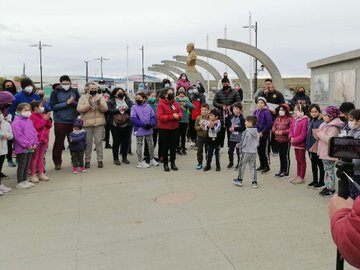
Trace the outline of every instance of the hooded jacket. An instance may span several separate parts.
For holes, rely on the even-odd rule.
[[[294,148],[301,149],[305,149],[306,135],[307,135],[308,117],[306,116],[301,117],[303,118],[298,118],[294,117],[291,121],[289,136],[289,140],[293,139],[292,145]]]
[[[290,127],[292,118],[289,114],[290,110],[289,106],[286,104],[281,105],[281,107],[285,109],[285,113],[286,112],[284,116],[280,116],[278,115],[275,119],[273,124],[272,131],[275,135],[275,141],[279,143],[288,143],[289,141],[288,134],[289,136],[290,131]],[[279,131],[280,134],[275,134],[275,131]]]
[[[76,119],[78,115],[77,108],[78,101],[80,95],[76,89],[71,88],[67,91],[60,87],[51,92],[50,100],[50,104],[53,111],[54,123],[72,124],[75,119]],[[74,97],[74,101],[69,105],[67,104],[67,100],[72,96]]]
[[[77,107],[77,111],[81,114],[81,118],[84,122],[83,127],[91,127],[102,126],[106,124],[105,116],[105,112],[107,112],[108,108],[107,104],[104,98],[101,94],[97,94],[93,96],[87,93],[80,97]]]
[[[153,110],[149,104],[145,103],[144,102],[141,106],[135,103],[132,107],[131,109],[130,118],[132,123],[134,127],[134,135],[137,136],[145,136],[153,134],[153,132],[152,128],[156,126],[156,121],[155,114]],[[147,130],[146,126],[148,123],[151,127]]]
[[[336,158],[332,158],[328,156],[328,147],[330,138],[338,136],[339,133],[344,124],[339,118],[334,119],[328,123],[324,122],[321,124],[319,128],[320,130],[317,136],[313,136],[317,139],[319,139],[318,146],[318,151],[317,153],[320,159],[336,161],[337,160]]]
[[[333,239],[336,245],[344,259],[353,266],[357,268],[360,268],[360,228],[360,197],[357,197],[353,205],[352,209],[345,208],[337,210],[331,219],[331,231]]]
[[[15,98],[10,92],[6,91],[1,91],[0,94],[0,110],[4,116],[7,116],[8,114],[9,106],[10,108],[11,104],[15,99]]]
[[[247,128],[242,134],[242,135],[241,139],[238,145],[241,152],[246,153],[257,153],[257,148],[259,144],[259,138],[258,133],[256,128]]]
[[[169,101],[169,100],[160,97],[159,101],[156,114],[159,129],[165,129],[172,130],[177,129],[179,125],[179,121],[181,121],[182,115],[182,113],[178,103],[174,100]],[[178,120],[173,117],[174,112],[175,113],[179,114],[180,119]]]
[[[257,117],[257,122],[256,126],[258,133],[262,133],[263,135],[263,137],[267,137],[271,134],[270,133],[273,123],[272,113],[266,108],[262,108],[264,109],[258,109],[255,111],[253,115]]]
[[[34,145],[38,145],[38,135],[31,120],[28,118],[16,115],[14,120],[12,124],[12,129],[14,137],[14,148],[15,154],[28,153],[28,148]]]
[[[37,132],[38,136],[38,139],[39,143],[43,143],[48,144],[49,140],[49,132],[48,130],[52,127],[52,123],[50,119],[48,120],[44,119],[44,114],[40,113],[37,113],[33,112],[30,117],[30,118],[33,123],[34,127]]]

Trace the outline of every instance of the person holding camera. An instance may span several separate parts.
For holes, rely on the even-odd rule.
[[[351,265],[357,268],[360,268],[360,229],[360,197],[358,197],[354,200],[350,198],[346,199],[346,200],[336,195],[329,201],[329,215],[331,223],[331,231],[333,239],[337,247],[340,252],[342,257]]]

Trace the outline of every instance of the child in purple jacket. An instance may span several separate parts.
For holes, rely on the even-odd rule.
[[[27,180],[31,158],[38,144],[38,133],[34,127],[33,123],[29,118],[31,115],[31,108],[30,104],[26,103],[20,103],[17,107],[14,120],[12,124],[12,128],[14,137],[14,150],[17,157],[17,161],[18,165],[17,170],[17,177],[18,183],[16,188],[21,189],[26,189],[34,186],[35,185]]]
[[[290,183],[297,184],[301,184],[305,182],[306,164],[306,142],[308,123],[308,117],[306,116],[307,112],[307,106],[303,104],[296,104],[294,110],[294,117],[292,120],[290,127],[290,131],[289,136],[290,142],[294,149],[297,165],[297,175]]]
[[[135,100],[136,102],[134,106],[132,106],[130,115],[131,121],[134,126],[134,133],[136,137],[137,142],[137,146],[136,150],[138,161],[137,168],[148,168],[151,166],[158,166],[159,164],[154,158],[154,146],[152,136],[153,132],[152,128],[156,126],[156,121],[155,114],[153,110],[150,105],[146,103],[146,94],[143,92],[137,92]],[[145,140],[149,150],[150,164],[143,160],[142,156],[143,140]]]

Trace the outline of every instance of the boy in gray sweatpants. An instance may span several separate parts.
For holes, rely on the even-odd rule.
[[[247,164],[249,164],[251,176],[252,184],[252,188],[258,188],[256,166],[257,148],[259,144],[259,136],[255,127],[256,126],[257,118],[256,116],[246,116],[245,122],[246,130],[242,134],[240,142],[235,146],[240,149],[240,153],[239,170],[238,177],[233,180],[233,183],[238,186],[242,186],[242,183],[245,170]]]

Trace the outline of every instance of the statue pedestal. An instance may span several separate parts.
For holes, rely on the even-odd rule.
[[[192,84],[193,86],[198,79],[202,84],[204,87],[206,91],[207,89],[207,84],[204,79],[202,75],[199,72],[195,71],[191,71],[187,70],[186,73],[187,76],[189,81],[191,82],[191,86]]]

